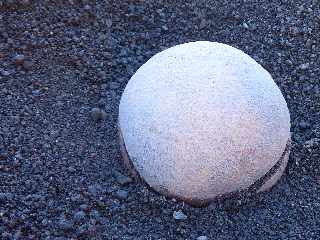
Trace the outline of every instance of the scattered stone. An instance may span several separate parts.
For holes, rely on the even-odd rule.
[[[33,90],[32,92],[32,96],[35,97],[41,96],[40,95],[40,90]]]
[[[310,64],[308,63],[303,63],[305,64],[302,64],[298,67],[302,70],[304,70],[308,69]]]
[[[107,113],[103,110],[99,108],[93,108],[91,111],[91,116],[94,121],[99,122],[97,121],[105,120],[107,117]]]
[[[107,88],[107,84],[103,83],[105,84],[101,84],[100,89],[101,87],[101,91],[105,91]]]
[[[14,63],[18,66],[19,66],[23,65],[26,59],[24,55],[20,54],[16,55],[13,59]]]
[[[0,71],[3,76],[9,76],[11,74],[10,71],[5,70],[1,70],[3,71]]]
[[[91,6],[89,5],[85,5],[84,8],[84,10],[89,11],[91,10]]]
[[[312,149],[320,145],[320,139],[318,138],[313,138],[309,140],[304,143],[304,147],[310,152],[312,151]]]
[[[307,122],[303,120],[301,121],[300,121],[299,125],[301,129],[306,129],[310,128],[310,124]]]
[[[98,219],[100,217],[100,213],[96,210],[94,210],[90,212],[89,215],[90,217],[94,219]]]
[[[3,161],[7,159],[8,157],[6,153],[4,152],[0,152],[0,161]],[[1,149],[0,149],[1,151],[3,150]],[[0,192],[0,194],[1,194],[1,193]]]
[[[44,218],[41,222],[41,225],[46,226],[48,225],[48,219]]]
[[[30,0],[21,0],[21,4],[24,6],[29,6],[30,4]]]
[[[174,211],[173,216],[173,218],[176,220],[180,220],[182,221],[187,219],[188,218],[187,215],[186,215],[181,211],[183,210],[178,210],[180,211]]]
[[[69,221],[64,218],[62,218],[59,222],[58,224],[60,229],[64,231],[68,231],[72,230],[73,226],[73,224]]]
[[[100,195],[102,191],[102,187],[100,185],[96,184],[94,185],[90,185],[88,188],[88,192],[91,196],[95,196],[95,197],[99,195],[99,193]]]
[[[121,200],[126,200],[128,197],[128,192],[124,190],[117,190],[116,193],[116,197]]]
[[[124,175],[118,171],[115,170],[113,173],[114,176],[117,182],[121,185],[126,185],[132,182],[132,179],[129,177]]]
[[[117,82],[110,82],[110,89],[114,90],[120,88],[120,84]]]
[[[68,172],[73,173],[77,172],[76,171],[76,168],[72,167],[74,166],[69,166],[68,168]]]
[[[81,204],[79,208],[84,211],[87,212],[89,210],[89,206],[86,204]]]
[[[23,68],[26,70],[31,70],[32,69],[34,64],[33,61],[29,61],[27,60],[23,62]]]
[[[4,203],[9,202],[11,202],[13,199],[14,195],[11,193],[6,193],[0,192],[0,202],[6,202]]]
[[[247,23],[245,22],[242,24],[245,29],[249,29],[249,27]]]
[[[311,39],[308,39],[306,42],[306,46],[310,48],[312,46],[313,42]]]
[[[9,240],[14,239],[11,237],[13,237],[11,233],[7,232],[3,232],[1,235],[1,239],[5,240]]]
[[[197,237],[197,240],[208,240],[208,237],[204,236],[201,236]]]
[[[104,108],[106,105],[106,100],[102,98],[98,101],[98,103],[97,104],[99,108]]]
[[[79,222],[83,222],[85,220],[86,216],[85,212],[83,211],[79,211],[75,213],[73,218],[74,222],[79,223]]]

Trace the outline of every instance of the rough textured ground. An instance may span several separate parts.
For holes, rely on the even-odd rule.
[[[318,0],[216,1],[64,1],[0,0],[0,239],[229,239],[317,239],[320,232],[320,175],[319,171],[320,145],[320,4]],[[139,183],[130,182],[120,163],[120,155],[116,132],[117,108],[120,96],[130,77],[152,55],[170,46],[194,40],[206,40],[223,42],[241,49],[253,57],[271,73],[286,98],[291,114],[293,142],[293,149],[285,175],[271,192],[262,194],[249,200],[230,200],[214,203],[208,207],[199,209],[163,198]]]

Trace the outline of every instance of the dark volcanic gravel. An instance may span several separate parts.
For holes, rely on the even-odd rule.
[[[319,239],[320,211],[320,55],[320,0],[276,0],[154,1],[96,1],[0,0],[0,239],[230,239]],[[281,89],[288,103],[292,121],[293,148],[285,175],[273,189],[250,200],[230,200],[214,203],[204,208],[193,208],[180,202],[166,199],[150,190],[141,183],[131,182],[119,161],[121,157],[116,133],[117,108],[122,91],[133,73],[154,54],[168,47],[194,40],[211,40],[229,44],[243,50],[254,58],[270,72]],[[179,220],[174,218],[174,212],[181,212],[186,216]]]

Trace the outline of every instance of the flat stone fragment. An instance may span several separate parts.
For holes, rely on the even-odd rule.
[[[174,211],[173,216],[174,219],[177,220],[186,220],[188,217],[180,210],[178,211]]]

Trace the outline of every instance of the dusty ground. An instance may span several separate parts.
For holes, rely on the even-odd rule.
[[[319,0],[211,1],[66,1],[0,0],[0,239],[203,239],[319,239],[320,209],[320,175],[319,171],[320,143],[320,4]],[[167,200],[138,183],[130,182],[119,161],[121,157],[116,132],[117,107],[124,87],[137,68],[153,55],[163,49],[177,44],[196,40],[210,40],[229,44],[243,50],[254,58],[270,72],[281,89],[289,106],[292,122],[293,149],[285,175],[272,191],[260,195],[251,200],[219,202],[202,209],[193,208],[180,202]],[[174,220],[173,213],[180,210],[188,217],[183,220]],[[98,107],[104,110],[102,114],[92,108]]]

